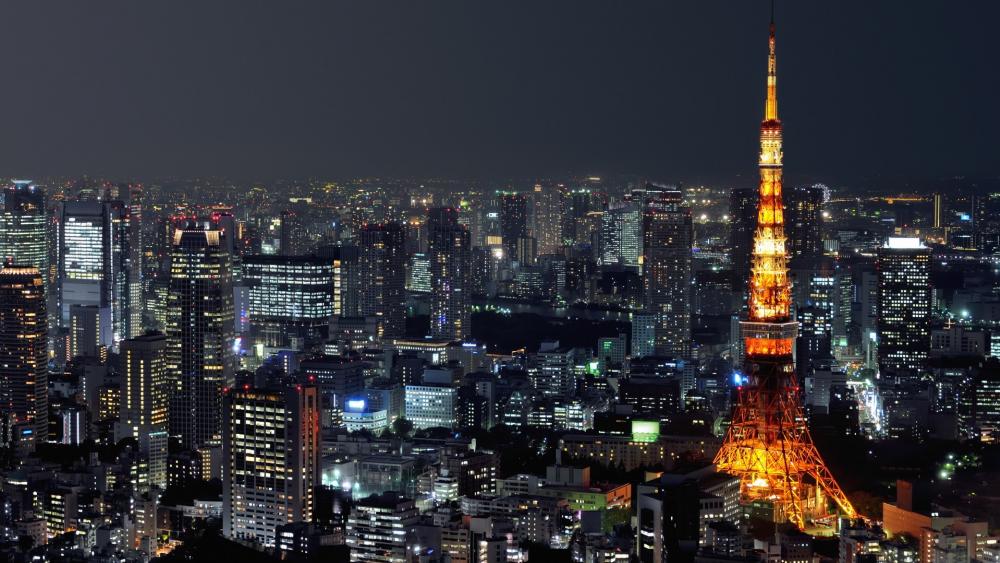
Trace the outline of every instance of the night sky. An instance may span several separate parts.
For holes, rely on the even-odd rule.
[[[756,177],[757,128],[763,109],[769,5],[765,0],[611,1],[551,0],[518,2],[442,1],[369,2],[135,1],[17,3],[0,6],[0,69],[4,75],[0,175],[26,176],[87,174],[120,177],[219,175],[250,179],[376,175],[498,178],[633,173],[670,181],[744,183]],[[997,176],[1000,172],[1000,2],[907,0],[778,1],[779,111],[785,123],[786,168],[792,179],[841,183],[877,181],[879,177]]]

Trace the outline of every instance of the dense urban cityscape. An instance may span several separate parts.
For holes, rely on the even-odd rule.
[[[786,182],[778,84],[781,37],[772,10],[766,57],[761,35],[759,79],[765,77],[757,183],[698,185],[627,175],[485,181],[438,178],[293,179],[259,183],[213,178],[162,178],[148,181],[79,177],[5,181],[0,192],[0,555],[4,561],[162,562],[213,559],[440,563],[625,562],[963,563],[1000,560],[1000,179],[958,177],[902,187],[803,185]]]

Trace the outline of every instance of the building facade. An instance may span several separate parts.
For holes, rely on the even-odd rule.
[[[48,405],[47,330],[46,301],[42,276],[36,268],[7,265],[0,269],[0,405],[3,413],[11,417],[14,425],[14,439],[25,445],[44,443],[48,436]]]
[[[230,391],[225,408],[225,435],[223,443],[223,533],[228,538],[250,541],[269,548],[275,547],[275,529],[285,524],[311,521],[315,505],[313,490],[319,483],[319,400],[316,388],[309,386],[290,386],[285,388],[259,390],[251,389]]]
[[[655,348],[658,355],[669,355],[686,358],[691,354],[691,296],[693,228],[690,209],[682,206],[680,192],[664,191],[649,195],[645,205],[643,223],[643,273],[647,312],[657,315]]]
[[[405,332],[406,312],[406,296],[405,292],[406,272],[405,231],[397,222],[386,224],[365,224],[360,230],[358,243],[360,248],[359,270],[360,300],[360,314],[364,316],[373,316],[379,319],[379,338],[389,338],[403,336]]]
[[[167,487],[168,427],[168,416],[170,385],[166,362],[167,338],[162,334],[149,334],[122,341],[120,348],[119,359],[121,363],[122,385],[120,407],[118,440],[125,438],[133,438],[138,442],[140,452],[147,460],[149,471],[149,484],[163,489]]]
[[[179,437],[184,447],[193,447],[221,440],[222,393],[224,388],[234,385],[235,353],[234,311],[230,254],[225,250],[223,232],[216,230],[178,229],[174,234],[171,258],[167,318],[167,366],[172,388],[169,415],[170,434]]]
[[[358,501],[352,510],[347,521],[346,534],[346,542],[350,550],[351,561],[361,563],[401,563],[407,560],[407,531],[419,520],[419,514],[414,501],[393,493],[386,493],[382,495],[374,495]]]
[[[415,429],[438,427],[453,429],[457,426],[457,389],[446,385],[407,385],[405,389],[404,402],[405,418],[413,423]]]
[[[430,334],[435,339],[463,340],[470,334],[471,326],[470,304],[471,282],[471,244],[468,230],[458,223],[459,211],[452,208],[439,208],[430,210],[428,218],[428,253],[430,261]]]
[[[284,347],[290,345],[293,338],[303,342],[318,342],[326,338],[334,309],[336,295],[334,261],[315,256],[265,255],[254,255],[243,258],[243,283],[248,287],[248,304],[247,313],[252,344],[268,347]]]
[[[932,291],[930,283],[930,249],[924,246],[916,238],[891,238],[878,252],[877,267],[877,327],[878,363],[883,376],[892,375],[904,377],[915,375],[921,368],[929,353],[930,343],[930,324]]]

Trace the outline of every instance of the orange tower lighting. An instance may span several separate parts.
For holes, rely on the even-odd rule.
[[[748,319],[740,324],[745,347],[747,382],[738,391],[738,400],[726,438],[714,460],[719,470],[740,478],[743,502],[762,500],[771,502],[777,512],[800,528],[805,528],[807,487],[813,484],[848,517],[856,518],[856,512],[825,465],[810,436],[800,402],[800,390],[794,368],[793,348],[798,326],[791,316],[791,291],[788,274],[782,195],[782,125],[778,117],[776,82],[775,29],[773,11],[770,27],[766,106],[761,128],[760,173],[758,219],[752,252]]]

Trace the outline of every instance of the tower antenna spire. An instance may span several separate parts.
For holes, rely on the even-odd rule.
[[[774,14],[774,0],[771,1],[771,18],[769,28],[769,52],[768,63],[767,86],[767,94],[765,108],[765,120],[778,120],[777,102],[776,81],[776,50]]]

